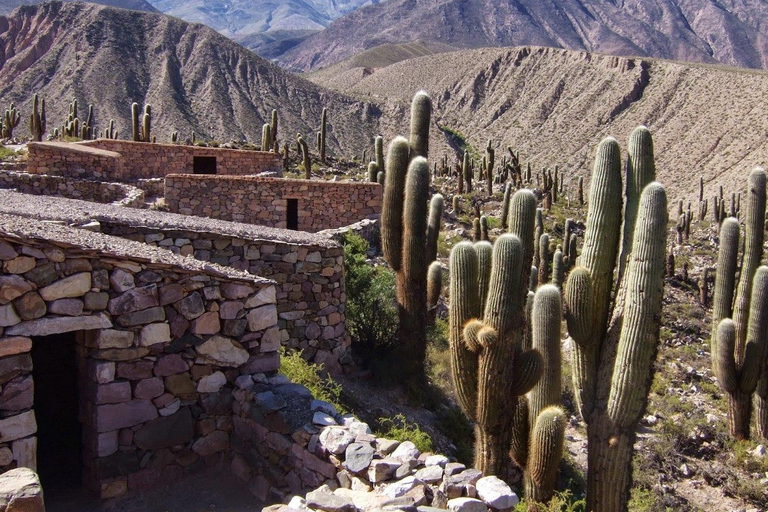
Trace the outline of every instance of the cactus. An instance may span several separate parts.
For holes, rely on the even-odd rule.
[[[302,156],[302,164],[305,175],[305,179],[311,179],[311,164],[308,147],[306,142],[301,134],[297,134],[297,145],[299,146]]]
[[[383,149],[383,138],[380,136],[376,136],[374,143],[375,161],[379,172],[385,172],[385,165]]]
[[[512,184],[508,182],[505,187],[504,195],[503,199],[501,217],[502,228],[506,229],[508,225],[508,220],[510,203]]]
[[[141,142],[152,142],[151,129],[151,105],[147,104],[145,106],[143,115],[140,114],[140,108],[138,104],[134,102],[131,107],[132,113],[132,137],[134,141]]]
[[[550,267],[549,240],[548,234],[544,233],[539,238],[539,266],[538,273],[539,271],[538,284],[541,285],[545,284],[549,281]]]
[[[587,426],[588,445],[587,510],[595,512],[626,512],[631,481],[632,455],[636,425],[644,411],[653,371],[652,363],[658,347],[662,299],[667,213],[666,193],[660,184],[652,182],[641,191],[629,186],[626,194],[640,195],[632,239],[626,241],[631,248],[623,278],[614,283],[613,276],[622,239],[621,234],[622,187],[620,150],[617,141],[609,136],[599,144],[591,184],[585,238],[578,266],[571,271],[565,289],[568,331],[573,340],[572,364],[573,384],[578,409]]]
[[[327,123],[327,109],[323,108],[321,115],[321,127],[318,133],[318,152],[320,157],[320,161],[324,164],[326,163],[326,145]]]
[[[270,145],[274,150],[275,153],[279,153],[279,146],[277,141],[278,123],[279,125],[278,117],[278,113],[276,109],[273,109],[271,113],[270,132],[271,139],[270,141]]]
[[[474,245],[463,242],[453,248],[450,259],[450,293],[449,314],[452,375],[462,409],[476,422],[476,441],[474,465],[486,474],[503,475],[510,461],[509,448],[518,456],[522,451],[513,448],[528,446],[528,404],[523,395],[537,383],[547,360],[538,350],[531,350],[527,334],[525,310],[536,307],[528,291],[528,279],[531,274],[530,262],[533,255],[533,231],[535,219],[536,199],[529,190],[520,190],[511,198],[510,233],[499,236],[492,250],[492,257],[488,258],[491,246],[486,241]],[[553,427],[549,409],[540,412],[539,405],[545,401],[536,399],[533,418],[541,417],[541,427],[533,427],[534,436],[541,435],[542,440],[530,453],[538,460],[519,458],[532,473],[528,479],[533,485],[545,489],[553,485],[563,441],[543,432]],[[548,333],[555,332],[557,355],[559,359],[560,309],[552,309],[548,318],[541,312],[537,318]],[[553,357],[546,382],[541,381],[539,397],[560,391],[558,363]],[[564,429],[564,415],[560,414],[560,423]],[[559,308],[559,291],[554,295]],[[551,293],[545,289],[539,293],[543,296]],[[531,490],[531,496],[542,496]]]
[[[552,268],[552,284],[561,290],[564,280],[564,271],[565,273],[564,257],[562,251],[560,247],[558,247],[555,252],[553,257]]]
[[[578,180],[578,199],[580,204],[583,205],[585,201],[584,202],[583,185],[583,177],[579,177]]]
[[[490,241],[488,230],[488,221],[486,216],[482,215],[479,219],[480,227],[480,239],[486,241]]]
[[[470,164],[470,160],[468,151],[464,151],[463,158],[461,168],[463,177],[466,183],[466,192],[471,194],[472,190],[472,170]]]
[[[444,200],[440,197],[432,200],[429,222],[427,218],[427,206],[429,195],[430,170],[425,156],[414,156],[416,150],[427,154],[426,140],[420,137],[428,131],[430,120],[428,114],[431,110],[431,101],[425,93],[419,92],[414,99],[414,111],[411,116],[411,131],[414,139],[410,141],[402,137],[396,137],[390,145],[386,164],[385,183],[381,219],[382,250],[386,260],[396,275],[396,295],[400,317],[399,334],[404,362],[402,370],[406,383],[412,386],[422,386],[425,377],[424,366],[426,351],[427,292],[427,268],[431,257],[437,253],[437,238]]]
[[[431,99],[426,92],[420,91],[413,97],[411,108],[410,141],[411,158],[418,156],[428,159],[429,137],[429,129],[432,106]]]
[[[35,94],[33,98],[33,111],[30,116],[30,131],[33,140],[38,142],[42,141],[46,128],[46,122],[45,99],[38,99],[38,94]]]
[[[139,107],[138,103],[134,102],[131,107],[132,113],[132,139],[137,142],[142,140],[140,127],[139,120]]]
[[[758,384],[757,377],[762,369],[766,343],[763,333],[768,329],[768,289],[758,288],[766,286],[766,270],[758,272],[763,249],[766,199],[766,172],[761,168],[756,168],[749,174],[743,261],[737,286],[736,275],[739,256],[740,232],[738,220],[732,217],[726,219],[721,223],[720,238],[713,304],[713,316],[711,346],[713,369],[721,388],[729,394],[729,433],[737,439],[750,439],[751,398]],[[726,335],[728,339],[721,339],[721,332]],[[719,373],[726,368],[728,373]]]
[[[461,213],[461,209],[460,205],[461,197],[458,195],[454,195],[452,201],[453,214],[455,216]]]
[[[368,181],[374,183],[377,181],[377,176],[379,172],[378,166],[377,166],[376,162],[369,162],[368,167]]]
[[[5,112],[2,121],[2,137],[5,139],[9,139],[13,137],[13,131],[15,127],[17,127],[20,121],[20,113],[15,107],[14,103],[11,103],[9,107]]]
[[[485,165],[486,180],[487,188],[487,193],[490,197],[493,193],[493,171],[495,163],[495,150],[493,149],[491,140],[489,140],[486,148]]]
[[[266,152],[270,151],[272,138],[271,133],[271,128],[270,124],[263,124],[262,128],[261,151]]]
[[[473,231],[472,240],[475,242],[481,241],[483,239],[482,237],[481,222],[479,217],[475,217],[473,220]]]
[[[427,276],[427,306],[428,310],[432,310],[437,306],[442,288],[442,267],[440,263],[434,260],[428,267]],[[434,316],[430,319],[433,320]]]

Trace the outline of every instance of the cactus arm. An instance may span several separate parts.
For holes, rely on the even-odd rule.
[[[419,156],[426,158],[428,157],[429,139],[429,126],[432,109],[432,104],[431,99],[427,93],[423,91],[419,91],[413,98],[411,108],[410,142],[411,154],[412,157]]]
[[[467,348],[464,338],[464,326],[471,320],[479,317],[481,313],[480,300],[478,293],[478,256],[472,244],[468,242],[461,242],[453,247],[449,260],[450,279],[449,286],[449,342],[451,357],[451,369],[458,402],[465,414],[474,419],[477,401],[477,354]]]
[[[529,410],[532,421],[536,421],[537,416],[548,406],[560,403],[562,394],[561,369],[560,331],[562,315],[562,303],[559,289],[552,285],[544,285],[539,287],[534,296],[531,319],[532,337],[533,348],[541,354],[543,361],[543,373],[542,377],[528,394]]]
[[[623,321],[608,402],[608,415],[619,428],[628,427],[636,423],[646,403],[652,375],[652,363],[658,347],[662,301],[667,217],[667,200],[664,188],[655,182],[648,185],[641,195],[637,221],[644,229],[636,230],[626,277],[627,284],[623,315]]]
[[[537,212],[536,207],[537,201],[533,192],[527,189],[522,189],[515,192],[510,202],[510,208],[508,222],[508,232],[517,236],[523,244],[524,251],[523,256],[523,265],[521,271],[521,283],[528,283],[530,278],[531,266],[533,260],[534,248],[534,231]]]
[[[711,344],[711,353],[717,353],[717,328],[721,320],[732,317],[732,304],[738,255],[740,233],[738,220],[731,218],[727,218],[722,222],[720,230],[720,245],[718,253],[718,263],[716,273],[713,301],[713,318]]]
[[[478,291],[480,299],[480,303],[481,311],[484,310],[487,296],[492,265],[492,261],[493,247],[491,243],[487,241],[480,241],[473,244],[478,257]]]
[[[386,260],[394,272],[400,271],[402,261],[403,204],[404,192],[409,159],[409,150],[408,141],[402,137],[397,137],[390,144],[387,157],[383,203],[381,218],[382,251]]]
[[[428,267],[427,278],[427,308],[430,310],[437,306],[442,289],[442,267],[440,263],[434,260]]]
[[[739,370],[739,388],[742,392],[750,395],[755,391],[762,367],[764,365],[768,348],[768,266],[760,266],[755,272],[751,294],[749,317],[749,323],[744,352],[744,357]]]
[[[733,315],[736,332],[736,360],[738,364],[745,361],[748,325],[750,321],[750,302],[754,275],[762,257],[765,225],[766,195],[766,171],[759,167],[751,171],[748,180],[747,201],[745,225],[744,253],[739,282],[735,297]]]
[[[555,488],[560,462],[563,452],[566,422],[565,412],[559,407],[551,406],[542,411],[536,419],[531,431],[530,444],[525,482],[525,496],[527,500],[534,502],[547,502],[551,498]]]
[[[428,263],[437,260],[437,246],[441,220],[444,209],[444,197],[440,194],[434,194],[430,202],[429,217],[427,230],[426,255],[426,260]]]

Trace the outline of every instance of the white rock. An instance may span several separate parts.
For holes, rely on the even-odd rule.
[[[158,411],[160,415],[164,417],[169,416],[176,413],[180,408],[181,403],[179,398],[176,398],[166,406]]]
[[[455,498],[448,501],[448,510],[455,512],[488,512],[488,508],[484,502],[474,498]]]
[[[289,502],[288,507],[296,510],[303,511],[308,511],[309,509],[306,504],[306,500],[299,496],[293,496]]]
[[[201,393],[216,393],[226,384],[227,380],[223,372],[218,371],[210,375],[201,378],[197,386],[197,391]]]
[[[331,453],[338,455],[345,452],[348,446],[354,441],[354,437],[349,432],[349,431],[341,427],[333,427],[333,426],[323,430],[319,436],[319,440],[322,446]],[[319,415],[323,413],[315,413]]]
[[[330,426],[337,425],[337,423],[333,417],[328,414],[321,412],[315,412],[313,416],[313,424],[321,426]]]
[[[445,467],[449,460],[446,456],[438,454],[436,455],[431,455],[425,459],[425,466],[435,466]]]
[[[392,452],[391,457],[397,459],[404,461],[411,459],[417,459],[420,455],[420,451],[416,447],[414,443],[410,441],[403,442]]]
[[[763,444],[759,445],[751,452],[753,456],[760,458],[762,458],[766,456],[766,448]]]
[[[167,323],[154,323],[146,325],[141,329],[140,338],[140,346],[151,346],[160,343],[170,342],[172,338],[171,336],[170,325]]]
[[[237,367],[242,365],[247,362],[250,356],[248,352],[236,341],[219,335],[215,335],[196,348],[197,352],[206,359],[214,363],[227,367]]]
[[[368,470],[368,480],[373,483],[381,482],[390,479],[402,463],[393,459],[379,459],[377,460],[373,460]]]
[[[443,470],[440,466],[436,465],[431,465],[433,466],[428,466],[416,472],[415,477],[416,478],[425,482],[429,484],[433,484],[441,481],[443,476]]]
[[[516,506],[519,502],[519,498],[504,481],[494,476],[488,476],[479,479],[475,485],[478,497],[489,506],[495,509],[507,509]]]
[[[362,434],[371,434],[372,432],[368,424],[359,421],[355,421],[349,425],[349,429],[351,434],[356,437]]]
[[[413,476],[410,476],[389,485],[383,490],[383,494],[393,499],[404,495],[419,485],[424,485],[424,483]]]

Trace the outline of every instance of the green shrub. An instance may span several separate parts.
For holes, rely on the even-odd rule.
[[[347,301],[346,307],[347,325],[353,340],[353,350],[368,360],[383,352],[385,352],[393,346],[399,323],[398,314],[395,298],[395,276],[387,267],[370,265],[366,261],[368,242],[354,232],[348,232],[343,239]]]
[[[382,429],[387,429],[377,433],[378,436],[403,442],[408,441],[413,442],[417,449],[421,452],[431,452],[433,448],[432,440],[428,433],[421,430],[417,424],[413,423],[408,423],[404,414],[399,414],[392,418],[379,418],[379,423]]]
[[[576,500],[568,489],[562,492],[556,492],[554,497],[546,504],[530,502],[523,500],[514,508],[514,512],[584,512],[586,508],[586,502],[582,499]]]
[[[4,146],[0,145],[0,160],[3,160],[12,159],[20,155],[19,154],[19,153],[11,149]]]
[[[322,400],[334,404],[338,413],[347,413],[346,407],[342,404],[341,397],[342,390],[341,385],[334,381],[330,376],[323,377],[319,374],[322,370],[322,365],[311,363],[302,358],[301,351],[290,350],[280,347],[280,366],[279,373],[289,378],[292,382],[305,386],[316,399]]]

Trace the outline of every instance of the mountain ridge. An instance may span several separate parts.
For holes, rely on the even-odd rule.
[[[324,30],[290,49],[278,58],[280,64],[292,70],[304,72],[318,69],[384,43],[405,43],[417,40],[436,42],[462,48],[497,46],[546,46],[628,56],[643,56],[686,61],[719,63],[740,67],[763,68],[768,65],[768,27],[760,22],[768,17],[768,4],[759,0],[659,0],[651,4],[643,0],[624,0],[613,2],[598,0],[391,0],[384,3],[363,7],[335,21]]]
[[[260,141],[262,124],[268,122],[272,108],[279,111],[281,127],[278,139],[293,142],[298,131],[314,139],[323,106],[329,109],[329,147],[331,152],[358,153],[367,143],[358,133],[377,133],[381,112],[374,106],[324,89],[282,70],[207,27],[163,15],[130,11],[91,4],[56,2],[18,8],[11,17],[0,17],[0,38],[4,43],[0,57],[0,101],[7,104],[13,100],[26,116],[30,110],[33,93],[38,92],[46,99],[49,133],[66,119],[71,98],[77,98],[82,112],[90,102],[94,104],[96,129],[103,129],[111,118],[115,119],[123,138],[130,133],[130,106],[132,102],[149,103],[153,106],[153,130],[161,141],[169,140],[172,131],[179,131],[182,139],[190,137],[193,130],[206,139]],[[19,130],[26,133],[26,117]]]
[[[150,12],[160,12],[151,4],[144,0],[90,0],[91,3],[113,7],[134,10]],[[33,5],[42,3],[49,0],[0,0],[0,15],[5,15],[9,14],[18,7],[24,5]],[[67,3],[81,0],[60,0]]]

